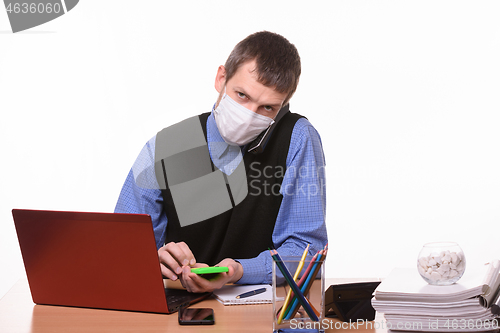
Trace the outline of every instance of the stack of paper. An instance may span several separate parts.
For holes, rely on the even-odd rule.
[[[430,285],[422,279],[416,268],[400,268],[393,270],[387,278],[382,281],[375,291],[372,303],[375,310],[384,314],[388,329],[404,331],[455,332],[476,332],[496,330],[500,327],[499,321],[491,310],[491,303],[496,297],[500,280],[498,273],[499,266],[498,262],[479,269],[468,269],[460,281],[452,285],[446,286],[440,286]]]

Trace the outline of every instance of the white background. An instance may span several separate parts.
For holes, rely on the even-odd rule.
[[[438,240],[458,241],[470,262],[484,262],[500,256],[497,226],[500,219],[500,96],[500,2],[496,1],[192,1],[110,1],[82,0],[73,10],[58,19],[22,33],[12,34],[6,13],[0,9],[0,142],[1,146],[0,223],[0,297],[25,273],[11,216],[11,208],[71,210],[112,212],[125,176],[144,143],[160,129],[188,117],[210,110],[217,96],[213,85],[218,65],[223,64],[235,44],[254,31],[268,30],[280,33],[296,45],[302,57],[303,73],[298,91],[291,102],[291,110],[305,115],[320,132],[327,160],[327,220],[330,250],[327,262],[327,277],[385,277],[394,266],[413,265],[423,243]]]

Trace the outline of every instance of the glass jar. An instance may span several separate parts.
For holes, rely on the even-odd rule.
[[[420,274],[425,281],[432,285],[450,285],[458,281],[462,276],[466,267],[466,262],[464,254],[462,250],[458,244],[454,242],[436,242],[425,244],[419,254],[417,262],[417,267]]]

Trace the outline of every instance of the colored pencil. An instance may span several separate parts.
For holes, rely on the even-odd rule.
[[[318,273],[326,257],[327,249],[326,245],[324,250],[320,251],[320,255],[318,255],[318,258],[314,265],[313,269],[311,271],[312,274],[308,274],[306,280],[301,288],[302,295],[307,295],[312,285],[314,280]],[[294,317],[299,308],[299,302],[295,299],[292,304],[289,311],[285,314],[285,319],[288,320]]]
[[[307,256],[308,250],[310,245],[308,244],[304,251],[297,268],[293,278],[296,282],[300,273],[303,268],[306,256]],[[292,291],[292,289],[290,289],[287,294],[285,301],[282,307],[282,309],[287,309],[289,303],[291,299]],[[285,311],[280,311],[280,313],[278,319],[278,324],[281,324],[282,322]]]
[[[306,270],[297,284],[300,288],[301,288],[306,279],[310,272],[316,260],[319,253],[319,250],[313,257],[309,263],[307,268],[306,269]],[[295,296],[292,290],[291,295],[291,300],[288,305],[289,305],[287,309],[287,307],[282,307],[280,314],[282,310],[284,312],[284,316],[286,316],[286,315],[290,309],[291,302],[292,304],[295,299]],[[317,311],[314,312],[317,313]]]
[[[307,313],[310,318],[314,321],[320,321],[312,309],[308,300],[304,296],[295,282],[292,277],[286,266],[276,250],[273,251],[271,251],[271,255],[276,264],[285,278],[285,279],[294,292],[298,300]]]
[[[298,284],[300,288],[304,295],[307,295],[318,272],[322,263],[325,259],[328,251],[328,242],[322,251],[320,251],[316,254],[319,256],[315,262],[314,258],[317,256],[313,257],[306,272],[302,277]],[[292,305],[288,307],[285,311],[284,317],[286,318],[287,316],[294,307],[293,304],[295,304],[295,311],[292,311],[294,316],[298,309],[298,304],[294,297],[292,300]],[[313,275],[309,275],[312,265],[321,262],[313,272]],[[320,314],[314,307],[311,303],[311,306],[317,315],[318,317]],[[309,286],[303,286],[306,282],[307,278],[309,278]],[[293,316],[288,316],[289,319]],[[323,257],[323,260],[320,259]],[[294,296],[292,293],[292,297]]]
[[[316,267],[317,267],[318,263],[321,259],[322,255],[322,251],[319,251],[316,257],[316,260],[312,260],[309,265],[311,268],[308,273],[307,275],[303,275],[303,276],[300,282],[301,282],[300,287],[299,287],[301,291],[306,289],[306,285],[305,284],[307,280],[307,278],[313,274]],[[298,303],[297,299],[294,294],[291,303],[285,311],[284,316],[285,319],[288,320],[292,318],[290,314],[294,312],[294,310],[298,310]],[[294,315],[297,312],[295,311]]]

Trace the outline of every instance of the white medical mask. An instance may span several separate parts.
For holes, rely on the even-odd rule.
[[[256,113],[239,104],[224,93],[224,94],[218,106],[214,111],[215,120],[220,133],[225,142],[231,145],[242,146],[252,141],[262,132],[274,123],[274,120],[268,117]]]

